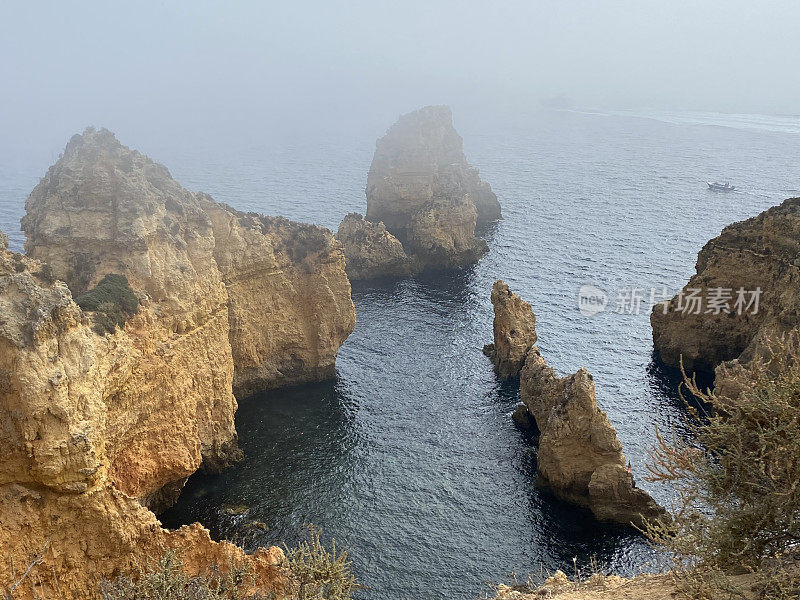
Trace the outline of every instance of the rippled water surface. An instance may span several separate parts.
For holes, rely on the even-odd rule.
[[[504,581],[512,572],[522,576],[596,557],[614,569],[629,572],[655,559],[641,538],[627,531],[597,525],[581,510],[563,506],[534,486],[536,450],[509,420],[519,389],[498,382],[480,348],[491,338],[490,284],[501,276],[534,307],[543,355],[562,374],[586,365],[596,378],[599,403],[616,427],[635,472],[642,474],[656,423],[667,429],[680,423],[673,378],[653,362],[647,307],[651,287],[676,291],[692,273],[697,251],[727,223],[751,216],[797,193],[800,140],[797,118],[682,113],[622,114],[554,112],[531,117],[525,124],[459,125],[468,157],[492,185],[503,206],[504,219],[484,232],[491,250],[475,267],[457,272],[353,285],[359,325],[340,351],[336,381],[267,393],[241,401],[236,423],[246,460],[218,476],[194,476],[177,506],[162,517],[169,526],[200,519],[218,537],[241,538],[246,544],[293,544],[310,521],[351,549],[359,577],[368,587],[359,597],[374,599],[473,598],[487,591],[486,581]],[[313,136],[227,146],[121,139],[166,164],[180,183],[238,207],[336,227],[347,211],[365,212],[364,187],[377,131]],[[1,224],[18,248],[22,240],[16,225],[25,197],[49,164],[23,159],[7,161],[0,172]],[[579,315],[576,290],[583,284],[596,284],[609,294],[609,310],[591,318]],[[619,288],[641,288],[644,299],[640,315],[614,313]],[[717,195],[706,190],[706,179],[731,180],[738,192]],[[669,492],[642,482],[661,502],[669,500]],[[230,515],[230,504],[249,507],[244,516]],[[254,520],[265,523],[267,531],[252,527]]]

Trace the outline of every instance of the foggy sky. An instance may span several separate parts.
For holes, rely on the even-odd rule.
[[[794,114],[800,113],[800,1],[781,1],[594,1],[438,2],[431,0],[312,2],[289,0],[282,2],[32,2],[5,1],[0,8],[0,133],[3,145],[54,137],[62,144],[73,133],[92,123],[116,130],[249,128],[268,122],[289,128],[363,119],[390,125],[397,115],[425,104],[446,103],[465,111],[534,111],[541,98],[561,94],[580,107],[679,109]]]

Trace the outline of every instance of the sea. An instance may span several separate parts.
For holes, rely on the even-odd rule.
[[[200,520],[217,539],[231,539],[247,545],[293,545],[306,536],[309,524],[321,529],[323,542],[347,550],[362,587],[355,597],[367,600],[465,600],[490,595],[495,584],[536,580],[559,567],[569,575],[592,568],[628,575],[662,568],[668,558],[634,530],[596,523],[586,510],[565,505],[536,485],[536,440],[514,426],[510,416],[519,399],[519,384],[499,381],[481,348],[492,339],[491,286],[500,277],[534,308],[542,355],[562,375],[586,366],[595,378],[598,403],[617,430],[638,483],[666,505],[674,499],[672,490],[645,480],[656,429],[683,435],[686,415],[677,393],[678,377],[654,356],[649,317],[651,305],[676,293],[693,273],[697,252],[727,224],[747,218],[800,193],[800,120],[799,116],[652,111],[536,110],[512,120],[477,114],[456,122],[468,158],[500,198],[504,219],[481,229],[490,250],[475,266],[456,271],[352,284],[358,324],[339,352],[335,380],[268,392],[240,399],[236,422],[244,460],[221,474],[192,476],[176,506],[159,517],[169,528]],[[132,130],[119,139],[165,164],[179,183],[239,208],[337,228],[345,213],[366,211],[364,188],[376,140],[391,123],[380,126],[307,130],[288,136],[170,136]],[[18,227],[26,197],[67,142],[67,137],[46,147],[19,152],[0,147],[0,228],[10,236],[12,249],[21,250],[24,238]],[[599,310],[580,310],[579,297],[582,288],[600,297]],[[706,181],[730,182],[737,190],[725,194],[709,191]]]

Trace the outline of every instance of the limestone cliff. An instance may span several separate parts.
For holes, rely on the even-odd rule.
[[[495,310],[494,343],[485,350],[493,358],[500,374],[520,374],[520,393],[524,408],[515,412],[515,419],[522,424],[531,419],[539,431],[537,462],[538,480],[556,495],[569,502],[588,507],[599,520],[640,525],[647,519],[663,516],[665,512],[646,492],[635,487],[632,473],[628,470],[617,433],[604,412],[598,408],[593,377],[583,367],[571,376],[560,378],[546,362],[536,346],[535,316],[529,304],[513,293],[503,281],[499,280],[493,285],[492,300]]]
[[[447,106],[430,106],[402,116],[377,143],[367,182],[367,221],[383,227],[400,242],[414,270],[454,268],[476,262],[487,250],[485,242],[475,237],[475,226],[500,218],[500,206],[489,185],[481,180],[477,171],[468,164],[462,150],[462,140],[453,127],[451,111]],[[362,262],[367,255],[373,261],[382,256],[388,248],[386,238],[373,234],[350,237],[344,253],[354,264]],[[398,260],[405,262],[393,247],[386,257],[391,264],[385,268],[370,267],[369,273],[395,269]],[[374,241],[382,244],[376,252],[366,245]],[[339,234],[343,239],[350,235],[346,230]],[[352,229],[354,222],[342,224]]]
[[[110,132],[90,130],[75,137],[28,198],[23,225],[29,257],[0,250],[0,444],[0,547],[10,549],[15,565],[24,565],[47,544],[37,578],[47,586],[49,597],[96,598],[98,577],[113,577],[166,547],[180,547],[186,554],[186,567],[197,571],[216,561],[225,566],[230,555],[249,561],[266,590],[279,591],[285,578],[278,549],[262,550],[251,558],[231,544],[215,544],[199,525],[165,532],[147,506],[157,510],[174,502],[186,479],[200,467],[220,469],[242,456],[236,445],[234,387],[241,392],[333,376],[336,351],[355,325],[355,315],[341,247],[328,230],[283,219],[246,215],[182,188],[163,166],[120,144]],[[84,312],[71,299],[111,274],[124,275],[138,299],[138,312],[110,329],[92,327],[100,312]],[[0,591],[15,580],[7,556],[0,556]]]
[[[496,372],[503,378],[510,378],[519,376],[527,355],[536,343],[538,338],[535,327],[536,319],[530,304],[511,291],[504,281],[498,279],[493,286],[491,294],[491,300],[494,310],[493,335],[495,342],[484,347],[484,353],[493,360]]]
[[[358,213],[350,213],[341,222],[336,237],[342,245],[346,260],[346,270],[350,280],[362,280],[388,276],[403,276],[411,274],[415,269],[412,259],[407,255],[400,241],[387,231],[383,223],[371,223]]]
[[[195,332],[208,338],[202,345],[220,356],[188,370],[199,381],[212,380],[229,373],[207,396],[221,398],[215,405],[235,407],[228,384],[230,365],[214,365],[232,359],[234,391],[244,396],[260,389],[332,378],[337,350],[356,325],[342,249],[327,229],[281,219],[244,214],[214,202],[208,195],[189,193],[170,176],[168,169],[121,145],[109,131],[100,130],[73,137],[62,156],[28,198],[23,226],[27,236],[26,249],[31,256],[47,261],[76,294],[109,273],[121,273],[155,305],[148,326],[173,345]],[[226,462],[216,455],[209,463]],[[155,338],[150,330],[142,337]],[[155,380],[147,370],[148,381]]]
[[[73,136],[60,160],[53,166],[27,199],[23,228],[27,236],[26,249],[30,256],[48,263],[54,276],[64,281],[75,294],[84,291],[110,272],[124,274],[140,297],[140,311],[119,334],[92,341],[98,371],[78,374],[58,393],[76,392],[79,379],[106,409],[95,414],[104,421],[103,431],[97,431],[111,480],[117,488],[157,508],[171,503],[185,480],[203,463],[210,468],[221,468],[239,457],[234,426],[235,400],[232,392],[233,368],[229,338],[228,295],[213,255],[214,241],[211,221],[197,199],[173,180],[166,168],[121,145],[109,131],[101,130]],[[64,357],[69,346],[61,342],[49,350],[54,358],[82,368],[87,364],[88,350]],[[63,434],[34,415],[28,416],[44,437]],[[89,400],[82,396],[64,401],[70,406],[84,406]],[[44,390],[31,396],[51,405]],[[49,375],[27,385],[49,385]]]
[[[356,314],[350,295],[350,284],[345,271],[345,260],[341,245],[327,228],[292,222],[280,217],[266,217],[252,213],[246,214],[215,202],[207,196],[201,196],[201,205],[210,217],[215,240],[214,255],[228,294],[228,314],[230,326],[230,340],[235,368],[233,384],[236,396],[245,396],[264,389],[332,378],[335,374],[335,362],[338,349],[354,329]]]
[[[705,245],[698,255],[695,274],[680,293],[667,303],[654,307],[651,317],[655,349],[666,364],[678,366],[681,356],[687,370],[713,371],[721,363],[740,357],[745,360],[755,351],[758,341],[766,336],[779,334],[800,325],[800,198],[792,198],[750,219],[730,225]],[[708,304],[708,297],[721,293],[724,302],[719,310]],[[687,299],[693,293],[705,302],[699,309]],[[751,292],[761,289],[756,313]],[[743,290],[743,302],[737,306],[739,290]]]
[[[249,562],[262,588],[278,591],[286,584],[280,549],[262,550],[250,557],[231,544],[211,542],[207,531],[197,524],[172,532],[163,530],[153,514],[134,497],[145,498],[170,482],[182,480],[198,467],[204,452],[222,457],[221,447],[235,442],[232,418],[235,406],[229,387],[226,395],[214,397],[215,384],[231,385],[231,362],[214,364],[215,359],[201,337],[165,341],[143,337],[154,318],[151,304],[112,335],[100,335],[92,330],[90,318],[74,303],[67,285],[52,278],[52,269],[35,260],[0,248],[0,418],[4,425],[0,434],[0,537],[0,588],[5,594],[20,578],[33,558],[43,551],[40,562],[15,591],[14,598],[50,597],[97,598],[98,579],[132,571],[135,563],[158,555],[164,547],[178,548],[187,553],[186,568],[197,574],[214,562],[228,566],[230,557]],[[209,381],[191,381],[197,374],[183,371],[200,365],[182,362],[189,353],[185,346],[192,346],[221,371]],[[142,375],[152,368],[153,381]]]

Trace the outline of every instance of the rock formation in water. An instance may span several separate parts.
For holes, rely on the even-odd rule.
[[[488,348],[501,374],[518,372],[520,361],[524,362],[520,374],[520,392],[524,407],[515,411],[514,419],[521,423],[532,420],[539,431],[537,466],[540,482],[559,497],[569,502],[588,507],[599,520],[642,526],[645,520],[665,516],[665,511],[643,490],[636,488],[632,474],[626,467],[626,461],[616,432],[604,412],[598,408],[593,377],[583,367],[571,376],[560,378],[545,361],[536,346],[535,318],[529,304],[523,301],[502,281],[496,281],[492,291],[492,300],[495,311],[494,344]]]
[[[170,547],[182,550],[187,570],[199,574],[213,563],[226,567],[232,558],[248,562],[262,587],[278,591],[285,583],[281,552],[277,547],[248,556],[232,544],[212,542],[207,531],[197,524],[174,531],[163,530],[155,517],[142,503],[159,495],[161,488],[186,478],[207,457],[225,463],[236,452],[233,419],[235,402],[229,388],[233,372],[230,361],[208,343],[226,343],[224,320],[217,324],[211,317],[191,333],[163,338],[154,303],[148,304],[121,329],[105,336],[93,331],[91,318],[74,303],[69,290],[45,264],[2,248],[0,254],[0,417],[4,425],[0,434],[0,549],[0,590],[9,590],[39,553],[43,558],[13,597],[19,598],[40,597],[97,598],[99,577],[112,578]]]
[[[0,267],[0,417],[5,425],[0,434],[0,530],[0,547],[13,549],[15,565],[23,565],[50,540],[40,576],[51,587],[55,576],[72,597],[95,597],[96,577],[113,577],[162,547],[186,547],[188,569],[243,552],[230,544],[215,544],[199,524],[173,532],[163,531],[148,507],[158,510],[173,503],[187,478],[200,467],[218,470],[240,458],[234,425],[235,390],[243,394],[263,388],[331,377],[338,348],[353,328],[356,320],[340,244],[323,228],[238,212],[182,188],[163,166],[121,145],[109,131],[88,130],[70,140],[63,155],[31,193],[23,223],[30,258],[1,250]],[[109,274],[127,281],[138,298],[138,309],[122,320],[123,328],[97,328],[103,309],[82,311],[71,298],[93,288]],[[248,558],[261,578],[274,588],[284,576],[276,566],[281,552],[277,548]],[[2,556],[0,588],[13,578]]]
[[[342,245],[346,260],[346,270],[350,280],[362,280],[388,276],[407,276],[416,270],[411,258],[406,254],[400,241],[387,231],[383,223],[371,223],[358,213],[349,213],[341,223],[336,236]]]
[[[495,342],[484,347],[484,353],[493,360],[496,372],[503,378],[511,378],[519,376],[527,355],[536,343],[537,335],[535,327],[536,319],[530,304],[511,291],[504,281],[498,279],[493,286],[491,294],[491,301],[494,308],[493,335]]]
[[[74,295],[82,294],[108,273],[123,274],[140,297],[140,312],[125,326],[125,335],[110,338],[108,351],[98,351],[103,361],[129,354],[125,367],[109,366],[108,375],[92,374],[86,381],[102,394],[98,401],[104,403],[107,438],[102,439],[110,478],[118,489],[158,509],[174,500],[185,480],[203,464],[216,470],[239,458],[233,419],[237,406],[232,390],[233,366],[229,336],[228,295],[213,254],[215,244],[211,221],[196,197],[173,180],[166,168],[121,145],[109,131],[90,131],[72,138],[62,156],[30,194],[22,224],[27,237],[26,252],[49,265],[55,277],[65,282]]]
[[[396,274],[403,270],[448,269],[474,263],[487,251],[486,243],[475,236],[475,226],[501,218],[500,206],[489,185],[481,180],[476,169],[468,164],[462,150],[462,140],[453,127],[451,111],[447,106],[430,106],[402,116],[378,142],[368,177],[366,221],[385,228],[402,246],[399,250],[394,241],[348,217],[341,224],[339,236],[345,243],[345,256],[355,264],[368,264],[368,268],[352,267],[355,274]],[[384,256],[389,261],[385,268],[375,262]],[[368,247],[374,240],[379,244],[378,250]],[[401,248],[406,257],[399,253]]]
[[[350,284],[345,271],[345,260],[341,245],[325,227],[292,222],[282,217],[267,217],[253,213],[243,213],[217,203],[207,196],[199,195],[201,206],[210,217],[215,241],[213,254],[228,294],[228,314],[234,370],[233,389],[237,396],[246,396],[263,389],[329,379],[335,377],[335,361],[339,348],[355,327],[355,309],[350,296]]]
[[[666,364],[678,367],[681,357],[687,371],[712,371],[723,362],[738,358],[746,361],[764,337],[782,333],[800,325],[800,198],[792,198],[750,219],[727,226],[718,237],[708,242],[698,254],[695,274],[680,293],[668,302],[654,307],[651,317],[655,349]],[[753,293],[760,289],[756,313]],[[702,305],[698,305],[692,297],[702,299]]]

